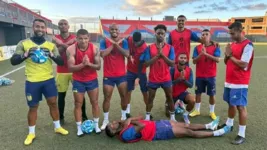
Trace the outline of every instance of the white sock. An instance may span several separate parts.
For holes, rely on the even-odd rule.
[[[104,112],[104,120],[109,120],[109,112]]]
[[[211,123],[205,124],[205,128],[209,130],[210,129],[212,128],[212,123],[214,122],[209,122]]]
[[[170,114],[170,120],[176,121],[175,116],[175,112],[169,112]]]
[[[233,126],[234,122],[234,119],[232,119],[228,117],[227,122],[226,120],[226,125],[229,126]]]
[[[220,136],[224,134],[225,132],[223,128],[222,129],[214,131],[213,134],[215,136]]]
[[[130,104],[127,104],[127,106],[126,113],[130,114]]]
[[[147,111],[145,120],[151,121],[150,120],[150,112],[148,112]]]
[[[215,104],[213,105],[209,105],[210,109],[210,113],[214,113],[215,108]]]
[[[126,114],[126,110],[121,110],[121,120],[126,120],[127,119]]]
[[[33,126],[29,126],[29,134],[35,134],[35,125]]]
[[[57,129],[61,127],[60,122],[58,119],[57,121],[53,121],[54,125],[54,128]]]
[[[200,111],[200,109],[201,103],[195,103],[195,108],[199,113]]]
[[[245,134],[246,126],[240,125],[239,126],[239,130],[238,135],[244,138],[245,138]]]
[[[77,126],[77,136],[79,136],[83,134],[83,132],[81,128],[81,122],[76,122]]]
[[[99,118],[95,118],[93,119],[94,121],[95,126],[95,130],[98,134],[98,132],[102,132],[101,131],[99,127]]]

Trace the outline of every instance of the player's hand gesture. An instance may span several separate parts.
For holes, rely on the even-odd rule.
[[[134,60],[135,61],[133,57],[134,56],[130,56],[130,60],[132,64],[134,64]]]
[[[124,127],[128,127],[130,125],[131,121],[131,119],[129,117],[124,123]]]
[[[204,55],[208,54],[206,53],[206,49],[204,45],[202,48],[202,52],[200,52]]]
[[[180,78],[183,80],[185,80],[185,71],[183,69],[180,74]]]
[[[225,49],[225,54],[227,57],[231,56],[232,52],[230,44],[228,43]]]
[[[86,66],[90,65],[89,64],[89,59],[87,55],[86,54],[83,58],[83,64]]]

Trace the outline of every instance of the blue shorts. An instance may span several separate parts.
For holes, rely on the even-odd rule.
[[[119,77],[104,77],[103,80],[103,84],[105,85],[109,85],[114,87],[115,85],[118,86],[122,83],[125,82],[127,82],[127,80],[126,76],[123,76]]]
[[[216,78],[214,77],[210,77],[212,78],[196,78],[195,87],[195,94],[207,93],[208,94],[206,95],[213,96],[216,94]],[[207,88],[207,92],[206,91]]]
[[[153,140],[166,140],[174,138],[175,136],[172,130],[172,125],[171,127],[170,121],[166,120],[162,120],[154,122],[156,123],[156,132],[154,137]]]
[[[191,93],[187,92],[189,91],[184,91],[186,92],[183,92],[179,95],[177,97],[173,97],[173,100],[175,104],[177,100],[181,100],[182,101],[186,104],[187,104],[185,101],[186,96]]]
[[[161,87],[162,88],[167,88],[172,87],[172,81],[168,81],[166,82],[162,82],[158,83],[152,82],[148,82],[148,83],[147,87],[155,90]]]
[[[73,80],[73,89],[72,87],[73,92],[84,93],[87,91],[90,91],[95,89],[99,87],[98,85],[98,81],[99,80],[95,79],[94,80],[86,82],[76,81],[78,80]]]
[[[139,78],[139,82],[140,88],[142,92],[146,92],[148,91],[147,86],[147,77],[145,73],[142,73],[139,75],[135,73],[133,73],[129,71],[127,73],[127,87],[128,91],[130,91],[134,90],[135,85],[135,81],[138,77]]]
[[[39,82],[32,82],[26,81],[25,84],[25,93],[28,106],[31,107],[38,105],[40,103],[38,102],[42,100],[42,95],[44,95],[46,99],[49,98],[57,96],[58,93],[55,80],[54,78],[48,80]]]
[[[247,88],[243,88],[235,89],[225,87],[224,90],[223,98],[229,105],[234,106],[247,106],[247,98],[248,90]]]

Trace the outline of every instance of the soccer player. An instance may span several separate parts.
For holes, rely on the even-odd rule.
[[[142,37],[140,32],[134,32],[132,38],[131,36],[127,38],[128,43],[130,52],[130,55],[128,59],[127,70],[127,90],[128,88],[127,97],[127,112],[126,114],[127,118],[130,117],[130,108],[131,94],[134,89],[136,79],[139,78],[139,83],[141,91],[143,95],[143,99],[145,103],[146,104],[147,104],[148,98],[147,80],[146,71],[146,67],[141,63],[140,62],[140,57],[145,51],[147,47],[147,45],[143,39],[142,41]]]
[[[143,116],[137,117],[129,118],[125,121],[114,121],[107,126],[105,132],[110,137],[114,137],[116,134],[122,142],[129,143],[137,142],[141,140],[148,141],[164,140],[168,140],[174,138],[182,138],[184,137],[199,138],[214,137],[221,136],[229,132],[230,132],[230,128],[227,126],[222,129],[211,132],[212,131],[197,131],[200,130],[215,130],[219,123],[219,118],[207,124],[190,124],[190,125],[173,121],[165,120],[155,121],[151,121],[143,120]]]
[[[121,120],[125,120],[126,118],[127,101],[126,97],[127,91],[127,84],[126,71],[125,58],[129,57],[128,44],[127,40],[123,39],[120,39],[118,26],[115,24],[111,24],[109,28],[111,39],[107,38],[101,40],[100,43],[100,56],[103,58],[104,62],[103,68],[104,72],[103,83],[104,84],[103,89],[104,97],[103,106],[104,118],[103,123],[100,130],[104,130],[109,122],[109,114],[110,102],[112,95],[115,84],[116,85],[118,89],[120,95],[121,101],[121,106],[122,110],[121,111],[122,115],[121,116]]]
[[[215,107],[216,82],[217,67],[217,63],[219,63],[220,53],[220,48],[215,45],[211,42],[211,34],[209,30],[205,28],[202,32],[202,38],[205,44],[201,44],[195,47],[193,54],[193,63],[196,64],[196,76],[195,89],[196,99],[195,110],[189,115],[192,117],[199,115],[200,115],[201,95],[201,94],[206,92],[209,97],[210,111],[210,117],[214,120],[216,119],[216,115],[214,111]]]
[[[232,144],[242,144],[245,140],[245,135],[247,115],[247,109],[246,111],[247,101],[248,88],[250,81],[251,75],[251,71],[254,55],[253,45],[252,42],[245,38],[244,34],[242,32],[243,28],[241,22],[234,22],[228,27],[231,38],[234,42],[226,46],[225,52],[225,56],[224,61],[226,65],[226,78],[223,99],[229,104],[228,113],[228,118],[225,124],[220,127],[226,126],[233,127],[234,119],[236,112],[237,108],[239,115],[239,131],[237,136],[233,142],[232,140]]]
[[[184,102],[187,106],[185,112],[183,113],[183,117],[186,124],[190,124],[190,122],[188,118],[189,112],[191,112],[194,107],[195,103],[195,99],[194,96],[187,91],[188,88],[192,88],[193,86],[193,73],[191,68],[190,68],[186,65],[188,60],[187,57],[188,56],[184,53],[182,53],[177,57],[178,61],[178,64],[171,68],[170,73],[171,71],[172,82],[173,86],[172,91],[172,96],[175,104],[177,100],[180,100]],[[167,114],[167,109],[166,112]]]
[[[84,29],[80,29],[77,33],[77,43],[72,45],[67,49],[67,53],[69,69],[73,74],[73,92],[75,103],[74,113],[77,126],[77,136],[82,136],[84,135],[81,129],[82,118],[81,117],[81,109],[83,102],[85,92],[87,92],[89,99],[90,97],[90,102],[92,106],[92,111],[94,119],[95,127],[95,132],[100,133],[101,131],[98,124],[100,111],[98,103],[98,99],[99,93],[97,75],[97,70],[100,70],[101,63],[100,60],[100,55],[98,50],[89,40],[89,35],[88,31]]]
[[[33,22],[33,26],[34,36],[28,39],[19,42],[16,48],[15,54],[11,57],[11,65],[17,65],[25,61],[25,72],[26,78],[25,89],[25,93],[27,101],[28,107],[29,105],[28,117],[29,133],[27,137],[24,142],[25,145],[30,145],[36,137],[35,132],[35,128],[37,117],[37,112],[39,103],[42,99],[42,95],[44,95],[47,101],[50,110],[50,114],[53,120],[54,126],[54,132],[64,135],[68,135],[68,131],[62,128],[60,124],[59,117],[59,113],[57,105],[57,90],[55,80],[53,75],[53,71],[52,60],[58,65],[63,65],[64,63],[58,52],[57,47],[52,42],[46,41],[44,37],[47,29],[46,22],[40,19],[35,19]],[[49,58],[46,62],[41,64],[33,62],[30,58],[29,52],[37,49],[39,47],[50,52]]]
[[[174,48],[175,52],[175,56],[178,57],[179,54],[182,53],[186,53],[187,55],[188,61],[190,57],[190,41],[198,42],[202,43],[202,41],[195,33],[190,30],[186,28],[185,27],[186,17],[183,15],[179,15],[177,18],[177,28],[170,32],[168,40],[168,44],[172,45]],[[175,57],[176,62],[174,63],[178,63],[178,59],[176,58]],[[189,61],[187,63],[189,66]]]
[[[166,43],[165,42],[165,37],[167,29],[165,25],[159,24],[154,28],[155,32],[156,39],[156,43],[151,44],[146,50],[144,54],[140,57],[140,61],[144,62],[144,63],[147,67],[150,66],[149,79],[148,85],[149,95],[148,102],[146,105],[146,120],[150,120],[150,113],[152,109],[153,105],[153,103],[157,89],[161,87],[164,90],[167,101],[169,108],[171,120],[175,120],[174,103],[173,104],[172,93],[172,84],[170,72],[169,67],[174,65],[175,54],[174,53],[174,48],[170,45]]]
[[[64,61],[64,65],[62,66],[57,65],[57,71],[56,80],[58,92],[58,105],[60,117],[60,120],[61,124],[64,124],[64,115],[65,101],[66,93],[68,89],[69,83],[72,82],[72,74],[69,72],[68,67],[67,59],[66,54],[66,50],[68,47],[76,42],[76,37],[74,34],[70,34],[68,30],[69,30],[69,24],[67,20],[63,19],[58,22],[58,27],[60,31],[60,34],[54,36],[53,41],[56,45],[59,51],[59,53],[63,59]],[[87,120],[87,117],[85,109],[85,99],[82,108],[82,116],[83,120]]]

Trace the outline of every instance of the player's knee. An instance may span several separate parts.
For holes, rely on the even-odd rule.
[[[186,135],[189,137],[196,137],[196,133],[193,131],[188,129],[187,131],[186,129]]]
[[[244,106],[237,106],[238,111],[241,112],[246,112],[246,110]]]
[[[75,108],[81,108],[83,104],[82,102],[75,101]]]
[[[38,108],[38,105],[33,106],[29,107],[29,111],[32,112],[37,112]]]
[[[92,107],[98,107],[98,100],[97,99],[92,101],[91,102]]]

